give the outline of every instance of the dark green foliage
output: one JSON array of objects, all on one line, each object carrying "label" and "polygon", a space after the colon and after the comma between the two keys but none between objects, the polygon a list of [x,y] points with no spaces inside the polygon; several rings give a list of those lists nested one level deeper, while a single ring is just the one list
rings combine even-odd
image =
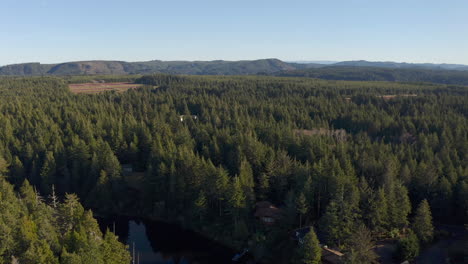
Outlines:
[{"label": "dark green foliage", "polygon": [[353,233],[347,244],[348,250],[345,255],[345,263],[349,264],[353,264],[370,263],[368,264],[378,263],[377,259],[378,257],[374,250],[375,245],[373,242],[371,231],[364,225],[360,225]]},{"label": "dark green foliage", "polygon": [[[379,81],[454,84],[459,85],[468,85],[468,67],[463,65],[429,64],[406,64],[358,61],[345,62],[337,63],[333,65],[289,63],[275,59],[262,59],[264,60],[242,61],[160,61],[134,62],[112,61],[92,61],[68,62],[56,64],[24,63],[0,67],[0,75],[32,76],[57,75],[64,76],[67,81],[75,83],[88,82],[96,80],[109,82],[114,81],[125,82],[135,80],[138,76],[132,74],[149,74],[154,73],[173,74],[208,75],[269,75],[303,77],[307,77],[331,80],[369,81]],[[169,78],[182,79],[178,77],[169,77]],[[128,76],[122,76],[122,74],[131,74]]]},{"label": "dark green foliage", "polygon": [[422,243],[426,244],[432,241],[434,233],[434,229],[432,221],[432,217],[429,205],[427,200],[422,200],[417,209],[413,220],[412,227],[415,233]]},{"label": "dark green foliage", "polygon": [[308,211],[308,207],[306,199],[303,193],[301,193],[296,200],[296,209],[299,215],[300,220],[299,221],[299,226],[302,227],[302,218]]},{"label": "dark green foliage", "polygon": [[197,215],[199,215],[201,223],[202,219],[206,213],[207,209],[207,202],[206,197],[203,191],[201,191],[198,197],[195,201],[194,203],[195,213]]},{"label": "dark green foliage", "polygon": [[371,209],[369,215],[367,216],[369,219],[369,225],[371,229],[378,232],[382,232],[387,230],[389,223],[388,206],[388,202],[385,193],[383,189],[379,189],[378,191],[374,192],[371,202]]},{"label": "dark green foliage", "polygon": [[[55,257],[61,255],[72,263],[78,259],[95,258],[100,245],[90,243],[82,255],[75,249],[90,238],[75,228],[86,214],[83,208],[92,209],[100,214],[125,214],[149,218],[153,217],[179,223],[233,246],[240,247],[252,241],[252,235],[260,229],[266,234],[258,246],[273,251],[275,243],[289,239],[289,232],[299,226],[319,225],[317,231],[323,243],[346,247],[357,227],[363,223],[376,235],[384,237],[391,233],[399,233],[407,226],[411,205],[427,198],[435,221],[443,223],[466,223],[468,210],[467,156],[468,152],[467,91],[465,87],[374,82],[333,82],[301,78],[153,75],[138,80],[149,85],[122,93],[110,92],[93,95],[71,95],[66,86],[69,81],[90,81],[87,76],[61,78],[43,77],[17,78],[0,78],[0,174],[18,187],[25,207],[31,212],[41,211],[38,200],[49,202],[52,195],[67,198],[53,210],[61,213],[55,219],[68,244],[64,250],[61,236],[51,235],[55,225],[38,224],[35,219],[5,216],[5,222],[22,220],[26,224],[31,220],[42,227],[36,233],[45,238]],[[260,201],[268,201],[282,209],[277,224],[265,227],[254,218],[255,204]],[[0,254],[11,254],[15,231],[0,222],[0,235],[6,234],[4,240],[0,240]],[[42,245],[34,244],[34,250],[46,252]],[[14,212],[15,207],[6,202],[5,208]],[[50,222],[48,217],[41,217],[41,222]],[[24,179],[34,186],[22,185]],[[77,197],[84,203],[78,207]]]},{"label": "dark green foliage", "polygon": [[298,249],[296,251],[296,258],[295,263],[302,264],[316,264],[321,263],[321,257],[322,253],[317,236],[312,228],[303,238],[303,243],[299,245]]},{"label": "dark green foliage", "polygon": [[279,76],[298,77],[306,77],[330,80],[370,81],[381,81],[404,82],[427,83],[438,83],[460,85],[468,85],[468,71],[432,69],[419,69],[415,68],[411,69],[396,69],[379,67],[333,66],[332,67],[312,68],[312,69],[285,71],[275,74]]},{"label": "dark green foliage", "polygon": [[16,196],[11,185],[4,180],[0,178],[0,263],[10,263],[10,259],[15,259],[20,263],[46,263],[50,264],[67,263],[91,263],[126,264],[130,263],[130,255],[126,246],[119,242],[114,234],[108,231],[104,237],[90,211],[85,211],[75,195],[67,195],[64,202],[59,204],[57,209],[44,202],[42,197],[25,181],[20,190],[20,199]]},{"label": "dark green foliage", "polygon": [[404,237],[400,239],[397,246],[396,257],[397,258],[402,261],[407,260],[411,260],[418,256],[420,247],[418,238],[415,233],[410,230],[410,232]]},{"label": "dark green foliage", "polygon": [[194,62],[190,61],[160,61],[156,60],[152,61],[142,62],[104,61],[92,61],[68,62],[57,64],[50,64],[30,63],[11,65],[0,67],[0,75],[72,75],[135,74],[148,74],[156,72],[162,73],[166,73],[216,75],[232,75],[255,74],[260,73],[264,74],[277,72],[285,70],[290,70],[303,65],[287,63],[276,59],[262,59],[264,60],[244,61],[198,61]]}]

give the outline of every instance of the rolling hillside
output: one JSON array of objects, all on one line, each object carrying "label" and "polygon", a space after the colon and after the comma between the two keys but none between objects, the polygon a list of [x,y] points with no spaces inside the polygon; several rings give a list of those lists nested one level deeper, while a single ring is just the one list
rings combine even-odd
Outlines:
[{"label": "rolling hillside", "polygon": [[308,67],[305,65],[288,63],[275,59],[263,59],[265,60],[241,61],[161,61],[157,60],[144,62],[103,61],[93,61],[71,62],[56,64],[27,63],[23,64],[8,65],[0,68],[0,75],[9,75],[26,76],[35,75],[92,75],[115,74],[144,74],[157,72],[162,73],[184,74],[197,75],[234,75],[265,74],[270,74],[275,72],[299,69]]},{"label": "rolling hillside", "polygon": [[334,64],[304,63],[285,62],[277,59],[263,59],[261,60],[227,61],[220,60],[212,61],[163,61],[157,60],[142,62],[104,61],[91,61],[69,62],[57,64],[51,64],[29,63],[9,65],[0,67],[0,75],[13,76],[29,76],[52,75],[62,76],[73,75],[117,75],[163,73],[172,74],[201,75],[270,75],[292,77],[306,77],[330,80],[379,81],[406,82],[417,82],[438,83],[454,85],[468,85],[468,66],[452,64],[421,64],[386,62],[352,61],[339,62]]},{"label": "rolling hillside", "polygon": [[357,66],[332,66],[328,67],[325,67],[313,69],[309,69],[288,71],[284,71],[276,74],[277,76],[292,77],[305,77],[330,80],[370,81],[410,82],[415,83],[436,83],[454,85],[468,85],[468,71],[448,70],[421,69],[419,68],[403,68],[401,69],[395,68],[373,67]]}]

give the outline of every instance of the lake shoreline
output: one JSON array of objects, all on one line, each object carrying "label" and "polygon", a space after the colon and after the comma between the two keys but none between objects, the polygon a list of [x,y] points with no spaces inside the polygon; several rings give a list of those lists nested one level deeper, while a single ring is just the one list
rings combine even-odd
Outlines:
[{"label": "lake shoreline", "polygon": [[[204,264],[219,263],[231,262],[231,260],[238,251],[206,236],[197,232],[174,223],[138,217],[126,216],[112,216],[102,217],[102,215],[95,215],[102,231],[108,229],[116,233],[121,241],[129,246],[130,251],[132,251],[132,243],[135,242],[137,252],[141,251],[141,244],[146,242],[142,240],[147,239],[154,254],[163,256],[165,258],[175,259],[184,258],[187,263],[200,263]],[[129,241],[131,236],[136,237],[136,241]],[[146,255],[148,255],[149,247],[145,245]],[[242,261],[236,263],[246,263]],[[154,262],[145,262],[149,264]]]}]

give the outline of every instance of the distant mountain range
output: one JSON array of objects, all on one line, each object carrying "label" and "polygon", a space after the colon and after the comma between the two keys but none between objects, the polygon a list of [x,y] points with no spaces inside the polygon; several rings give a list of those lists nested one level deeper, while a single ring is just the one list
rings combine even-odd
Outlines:
[{"label": "distant mountain range", "polygon": [[417,69],[440,70],[449,70],[468,71],[468,65],[448,64],[420,64],[388,62],[348,61],[334,63],[328,62],[321,63],[315,62],[286,62],[276,59],[261,59],[263,60],[239,61],[225,61],[221,60],[211,61],[164,61],[156,60],[144,62],[102,61],[91,61],[69,62],[54,64],[26,63],[9,65],[0,67],[0,75],[18,75],[23,76],[28,75],[93,75],[116,74],[145,74],[158,72],[159,73],[184,74],[197,75],[240,75],[271,74],[280,72],[329,67],[371,67],[397,69]]},{"label": "distant mountain range", "polygon": [[309,69],[283,71],[273,74],[277,76],[290,77],[304,77],[331,80],[365,81],[378,81],[399,82],[422,83],[435,83],[453,85],[463,85],[468,86],[468,71],[458,70],[429,69],[421,68],[392,68],[376,67],[354,66],[335,66],[331,67],[325,67]]},{"label": "distant mountain range", "polygon": [[311,65],[301,65],[293,63],[288,63],[275,59],[262,59],[264,60],[242,61],[224,61],[220,60],[214,61],[160,61],[158,60],[143,62],[105,61],[91,61],[69,62],[57,64],[51,64],[29,63],[9,65],[0,67],[0,75],[93,75],[116,74],[145,74],[158,72],[159,73],[184,74],[197,75],[239,75],[256,74],[260,73],[267,74],[283,71],[301,69],[313,66]]},{"label": "distant mountain range", "polygon": [[339,62],[332,65],[335,66],[342,66],[377,67],[383,68],[404,69],[421,69],[442,70],[457,70],[468,71],[468,65],[454,64],[443,64],[421,63],[408,63],[386,62],[373,62],[362,60],[358,61],[347,61]]},{"label": "distant mountain range", "polygon": [[298,77],[305,77],[334,80],[381,81],[412,82],[425,82],[464,85],[468,85],[468,66],[456,64],[432,64],[426,63],[422,64],[386,62],[352,61],[338,62],[334,63],[326,61],[321,63],[315,62],[286,62],[276,59],[262,59],[263,60],[227,61],[220,60],[212,61],[162,61],[156,60],[144,62],[106,61],[91,61],[69,62],[54,64],[26,63],[9,65],[0,67],[0,75],[15,76],[68,75],[114,75],[159,73],[197,75],[268,75]]}]

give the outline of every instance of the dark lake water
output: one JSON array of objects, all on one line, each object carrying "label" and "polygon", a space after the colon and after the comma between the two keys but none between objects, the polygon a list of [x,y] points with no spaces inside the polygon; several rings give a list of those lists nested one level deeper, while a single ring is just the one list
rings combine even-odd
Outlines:
[{"label": "dark lake water", "polygon": [[197,234],[174,225],[156,221],[151,221],[120,217],[114,218],[98,219],[100,225],[103,232],[107,227],[112,231],[115,225],[115,232],[119,237],[120,240],[130,246],[130,251],[133,252],[133,243],[135,246],[135,263],[145,264],[197,264],[212,264],[233,263],[232,258],[236,252],[230,249]]}]

